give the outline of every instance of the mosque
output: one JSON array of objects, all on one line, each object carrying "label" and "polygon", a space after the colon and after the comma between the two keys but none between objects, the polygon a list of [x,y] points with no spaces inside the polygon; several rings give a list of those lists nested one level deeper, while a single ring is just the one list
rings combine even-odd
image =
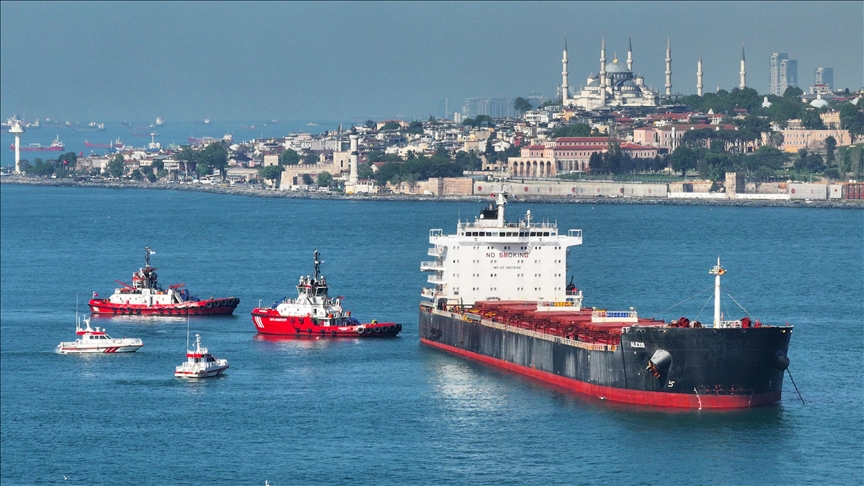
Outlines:
[{"label": "mosque", "polygon": [[[645,86],[643,76],[633,74],[632,43],[628,39],[628,49],[626,66],[619,62],[616,55],[611,62],[607,62],[604,37],[601,41],[600,59],[600,70],[598,74],[591,74],[587,80],[587,84],[571,97],[568,79],[568,56],[566,38],[565,38],[562,62],[562,84],[560,88],[563,106],[589,110],[628,107],[655,107],[661,104],[660,92]],[[672,97],[671,39],[667,39],[665,81],[665,98]],[[700,54],[697,66],[697,94],[702,97],[702,60]],[[739,88],[745,88],[745,67],[743,46]]]},{"label": "mosque", "polygon": [[[644,85],[644,78],[640,75],[634,75],[632,69],[632,41],[628,47],[626,66],[619,62],[616,55],[612,62],[606,62],[605,38],[601,41],[600,62],[600,69],[599,74],[592,74],[588,77],[586,85],[571,97],[569,96],[568,75],[568,55],[566,38],[564,48],[562,62],[562,84],[561,89],[563,106],[592,110],[600,108],[630,106],[652,107],[660,104],[660,97],[658,92]],[[667,47],[667,72],[671,70],[671,52]],[[671,83],[671,72],[667,74]]]}]

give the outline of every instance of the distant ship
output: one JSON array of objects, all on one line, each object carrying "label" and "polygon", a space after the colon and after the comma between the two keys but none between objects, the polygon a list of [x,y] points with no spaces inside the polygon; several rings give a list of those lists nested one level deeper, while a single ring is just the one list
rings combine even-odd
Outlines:
[{"label": "distant ship", "polygon": [[[29,145],[20,147],[20,151],[62,151],[65,149],[65,145],[60,141],[58,136],[51,144],[50,146],[43,146],[39,143],[30,143]],[[10,144],[10,150],[15,150],[15,143]]]},{"label": "distant ship", "polygon": [[97,132],[106,131],[104,123],[91,122],[86,125],[78,124],[74,124],[68,121],[65,124],[66,127],[70,129],[74,132]]},{"label": "distant ship", "polygon": [[120,148],[124,146],[124,145],[119,138],[114,142],[106,144],[100,143],[93,143],[85,140],[85,146],[89,148]]}]

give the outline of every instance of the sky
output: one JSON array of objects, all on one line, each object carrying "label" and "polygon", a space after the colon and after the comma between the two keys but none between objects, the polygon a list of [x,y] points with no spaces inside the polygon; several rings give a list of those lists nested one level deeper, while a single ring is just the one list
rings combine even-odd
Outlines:
[{"label": "sky", "polygon": [[834,67],[835,88],[856,90],[864,86],[864,2],[260,2],[0,2],[0,8],[0,115],[80,121],[152,120],[159,115],[168,121],[223,120],[302,120],[306,121],[412,119],[444,116],[445,99],[449,112],[460,111],[465,98],[539,96],[553,97],[561,81],[561,61],[565,32],[569,49],[569,84],[576,89],[599,70],[599,45],[605,34],[608,58],[626,59],[628,35],[632,37],[634,71],[643,74],[646,84],[663,91],[667,35],[672,39],[673,92],[695,94],[697,57],[702,53],[705,91],[737,87],[742,43],[747,53],[747,85],[767,94],[769,55],[781,51],[798,60],[799,83],[806,91],[816,67]]}]

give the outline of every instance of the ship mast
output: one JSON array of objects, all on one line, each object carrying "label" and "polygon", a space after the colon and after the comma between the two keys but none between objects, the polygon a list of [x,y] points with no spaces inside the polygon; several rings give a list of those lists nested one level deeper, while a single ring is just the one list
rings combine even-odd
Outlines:
[{"label": "ship mast", "polygon": [[714,307],[714,328],[721,328],[721,307],[720,300],[721,286],[720,279],[721,275],[725,274],[725,269],[720,264],[720,258],[718,255],[717,265],[709,271],[709,273],[715,275],[715,284]]},{"label": "ship mast", "polygon": [[151,252],[149,247],[145,247],[145,267],[150,267],[149,257],[150,257]]},{"label": "ship mast", "polygon": [[314,281],[318,281],[319,277],[320,263],[319,257],[320,255],[317,249],[315,249],[314,252]]}]

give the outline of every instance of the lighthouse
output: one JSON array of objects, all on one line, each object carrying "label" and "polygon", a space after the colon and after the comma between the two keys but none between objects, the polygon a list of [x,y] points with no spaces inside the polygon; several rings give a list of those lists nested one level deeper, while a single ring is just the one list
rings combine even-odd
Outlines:
[{"label": "lighthouse", "polygon": [[25,132],[24,126],[20,120],[15,119],[11,121],[9,132],[15,135],[15,173],[18,174],[20,173],[20,135]]},{"label": "lighthouse", "polygon": [[358,168],[359,157],[358,146],[358,141],[359,137],[355,134],[349,135],[350,145],[350,167],[349,184],[356,186],[358,182],[359,173]]}]

